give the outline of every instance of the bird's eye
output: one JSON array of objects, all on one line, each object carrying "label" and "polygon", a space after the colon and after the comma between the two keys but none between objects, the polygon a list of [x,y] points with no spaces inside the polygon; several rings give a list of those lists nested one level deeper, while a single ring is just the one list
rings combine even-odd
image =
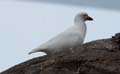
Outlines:
[{"label": "bird's eye", "polygon": [[87,17],[89,15],[84,15],[82,16]]}]

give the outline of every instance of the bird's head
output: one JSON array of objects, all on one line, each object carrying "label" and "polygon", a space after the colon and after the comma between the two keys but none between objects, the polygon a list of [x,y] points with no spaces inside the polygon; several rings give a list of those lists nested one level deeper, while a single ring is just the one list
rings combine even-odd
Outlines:
[{"label": "bird's head", "polygon": [[75,16],[75,21],[84,21],[82,22],[88,21],[92,21],[93,19],[93,18],[89,16],[86,12],[82,12],[78,14]]}]

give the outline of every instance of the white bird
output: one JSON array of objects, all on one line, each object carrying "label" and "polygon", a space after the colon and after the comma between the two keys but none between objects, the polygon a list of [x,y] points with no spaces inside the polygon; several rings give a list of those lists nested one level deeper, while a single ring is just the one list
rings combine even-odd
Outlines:
[{"label": "white bird", "polygon": [[81,44],[83,44],[84,39],[86,34],[86,30],[87,30],[85,22],[88,20],[92,20],[90,21],[94,20],[89,16],[88,15],[86,12],[82,12],[78,14],[77,14],[74,19],[74,25],[69,28],[63,32],[59,34],[45,43],[34,49],[30,52],[28,53],[30,54],[36,52],[44,52],[48,54],[50,54],[54,52],[58,52],[62,49],[67,48],[71,48]]}]

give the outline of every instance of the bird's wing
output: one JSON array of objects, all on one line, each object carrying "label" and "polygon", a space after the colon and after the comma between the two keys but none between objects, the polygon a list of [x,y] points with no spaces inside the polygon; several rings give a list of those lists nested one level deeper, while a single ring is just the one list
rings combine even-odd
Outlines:
[{"label": "bird's wing", "polygon": [[83,42],[83,40],[79,32],[71,29],[74,29],[72,28],[69,29],[61,33],[50,40],[46,42],[46,43],[40,46],[39,48],[46,49],[50,49],[61,48],[65,48],[74,46],[79,44]]}]

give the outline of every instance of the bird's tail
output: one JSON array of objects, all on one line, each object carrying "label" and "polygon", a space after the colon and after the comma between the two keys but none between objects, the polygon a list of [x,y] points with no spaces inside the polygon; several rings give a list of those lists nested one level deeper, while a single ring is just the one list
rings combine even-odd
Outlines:
[{"label": "bird's tail", "polygon": [[47,50],[45,49],[34,49],[28,53],[29,55],[36,52],[43,52],[47,54],[51,53]]},{"label": "bird's tail", "polygon": [[38,52],[33,50],[28,53],[29,55],[35,52]]}]

